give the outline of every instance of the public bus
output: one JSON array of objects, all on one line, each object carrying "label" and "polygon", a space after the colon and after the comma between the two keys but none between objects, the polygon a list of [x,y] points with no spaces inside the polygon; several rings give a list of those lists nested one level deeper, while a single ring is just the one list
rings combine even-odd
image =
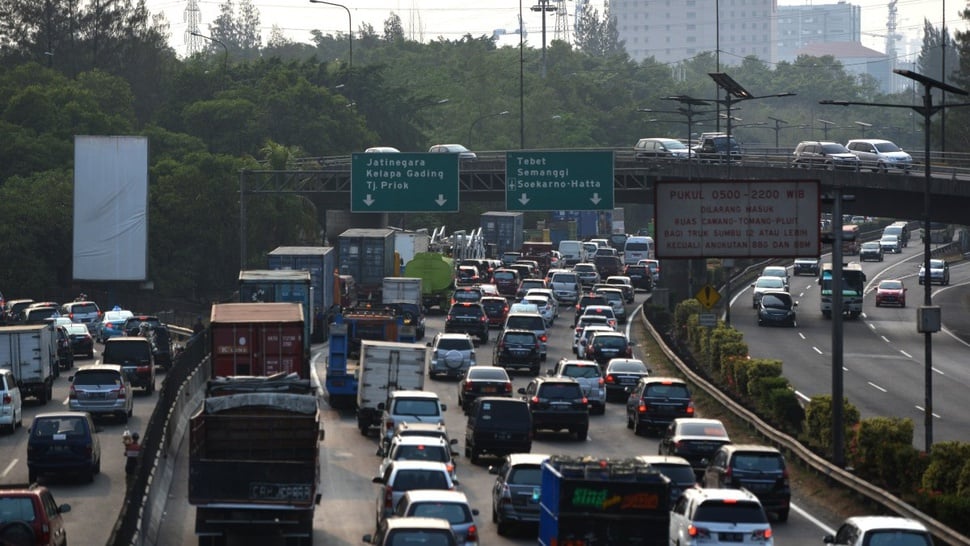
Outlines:
[{"label": "public bus", "polygon": [[[863,299],[866,280],[866,276],[858,262],[843,264],[842,273],[842,309],[843,315],[851,319],[857,318],[862,314]],[[832,302],[833,286],[832,263],[824,263],[820,275],[820,309],[824,318],[832,318]]]},{"label": "public bus", "polygon": [[929,226],[930,240],[931,244],[943,244],[953,242],[954,230],[952,225],[941,222],[930,222]]}]

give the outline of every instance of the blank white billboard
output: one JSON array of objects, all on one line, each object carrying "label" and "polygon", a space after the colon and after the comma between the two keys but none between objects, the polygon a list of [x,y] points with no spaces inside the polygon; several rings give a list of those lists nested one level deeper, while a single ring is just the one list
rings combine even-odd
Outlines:
[{"label": "blank white billboard", "polygon": [[74,280],[102,281],[147,281],[148,203],[148,141],[146,137],[134,136],[75,136],[74,177],[73,274]]},{"label": "blank white billboard", "polygon": [[699,180],[695,181],[657,181],[655,201],[655,253],[658,258],[747,258],[818,257],[820,250],[819,217],[819,181],[761,180]]}]

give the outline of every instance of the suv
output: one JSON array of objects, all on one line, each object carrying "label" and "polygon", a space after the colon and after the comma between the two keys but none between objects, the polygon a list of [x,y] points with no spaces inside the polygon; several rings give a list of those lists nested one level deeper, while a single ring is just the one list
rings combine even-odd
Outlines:
[{"label": "suv", "polygon": [[28,324],[44,324],[50,319],[60,316],[57,307],[42,306],[36,307],[32,304],[23,310],[21,314],[23,323]]},{"label": "suv", "polygon": [[641,360],[629,358],[615,358],[610,360],[605,368],[604,377],[607,399],[620,400],[625,401],[629,395],[629,390],[636,386],[640,379],[649,375],[651,371]]},{"label": "suv", "polygon": [[924,524],[911,519],[893,516],[857,516],[846,519],[835,535],[828,535],[823,538],[823,543],[827,545],[854,546],[864,546],[878,544],[904,544],[916,546],[932,546],[934,542],[931,534]]},{"label": "suv", "polygon": [[634,289],[640,289],[650,293],[653,289],[654,281],[652,272],[648,266],[644,264],[628,264],[624,269],[624,275],[630,278],[632,285]]},{"label": "suv", "polygon": [[144,337],[132,336],[123,336],[107,339],[102,350],[101,359],[103,364],[119,364],[133,387],[143,388],[149,395],[153,393],[155,388],[155,368],[153,362],[151,342]]},{"label": "suv", "polygon": [[576,380],[580,385],[588,401],[590,413],[601,415],[605,413],[606,397],[605,383],[601,369],[596,363],[588,360],[579,360],[562,358],[547,375],[558,377],[567,377]]},{"label": "suv", "polygon": [[747,490],[723,489],[688,489],[677,501],[670,513],[670,542],[686,546],[698,544],[698,537],[708,537],[704,544],[717,544],[773,546],[773,533],[764,510],[757,498]]},{"label": "suv", "polygon": [[384,468],[382,473],[373,478],[371,482],[382,485],[377,497],[375,513],[376,524],[379,528],[386,519],[393,514],[394,508],[407,491],[422,489],[454,490],[457,481],[453,480],[450,471],[444,463],[428,461],[401,460],[393,461]]},{"label": "suv", "polygon": [[541,342],[538,335],[533,330],[513,329],[505,329],[499,335],[496,341],[493,357],[493,365],[499,367],[507,369],[518,368],[528,368],[530,373],[534,376],[538,375],[540,370],[542,357],[541,348]]},{"label": "suv", "polygon": [[499,296],[487,296],[482,298],[481,303],[487,316],[489,327],[501,327],[504,323],[506,317],[509,311],[509,304],[506,298]]},{"label": "suv", "polygon": [[375,535],[368,534],[362,535],[362,542],[379,546],[392,546],[402,544],[434,544],[442,546],[459,546],[458,540],[448,521],[440,518],[416,517],[409,517],[401,518],[395,517],[393,518],[385,518],[378,526]]},{"label": "suv", "polygon": [[11,370],[7,368],[0,368],[0,425],[5,426],[10,434],[14,433],[17,427],[22,425],[23,418],[22,407],[22,396],[19,388]]},{"label": "suv", "polygon": [[884,251],[883,247],[879,241],[869,241],[862,244],[859,251],[859,261],[875,261],[882,262],[884,259]]},{"label": "suv", "polygon": [[619,323],[624,324],[627,322],[627,317],[625,303],[625,297],[623,291],[619,288],[595,288],[595,293],[604,297],[612,308],[615,316]]},{"label": "suv", "polygon": [[[634,303],[635,295],[635,289],[632,282],[632,279],[623,272],[620,273],[620,274],[608,277],[605,281],[606,284],[620,289],[623,292],[625,303],[630,304]],[[625,271],[626,266],[624,266]]]},{"label": "suv", "polygon": [[600,366],[604,368],[609,361],[614,358],[633,358],[632,346],[626,336],[621,332],[595,332],[589,340],[585,348],[583,358],[594,361]]},{"label": "suv", "polygon": [[798,275],[807,274],[813,276],[819,276],[819,260],[816,258],[796,258],[792,268],[792,274],[797,276]]},{"label": "suv", "polygon": [[685,381],[677,378],[645,376],[639,380],[636,386],[632,389],[626,405],[627,428],[633,429],[635,434],[639,435],[651,429],[656,430],[662,429],[678,418],[694,416],[694,407],[690,391]]},{"label": "suv", "polygon": [[581,385],[573,378],[555,377],[536,377],[524,388],[517,390],[528,403],[532,416],[532,426],[533,434],[542,428],[556,431],[565,429],[576,435],[577,440],[584,441],[587,437],[589,422],[588,400],[583,395]]},{"label": "suv", "polygon": [[437,394],[433,392],[410,390],[392,391],[388,396],[387,403],[377,405],[382,411],[382,420],[381,429],[383,433],[383,440],[385,444],[389,443],[393,437],[396,425],[405,421],[412,421],[430,423],[445,423],[443,414],[447,409],[446,405],[441,403]]},{"label": "suv", "polygon": [[858,157],[863,167],[869,167],[872,171],[887,172],[891,168],[909,172],[913,163],[912,157],[891,141],[879,139],[857,139],[848,141],[845,148]]},{"label": "suv", "polygon": [[498,287],[500,294],[507,297],[514,297],[518,289],[520,281],[520,276],[517,270],[506,268],[494,270],[492,282]]},{"label": "suv", "polygon": [[474,285],[472,286],[458,286],[453,293],[450,302],[453,305],[457,303],[478,303],[484,297],[484,293],[482,289],[479,285]]},{"label": "suv", "polygon": [[586,308],[591,305],[609,306],[609,302],[602,295],[591,293],[585,294],[580,297],[575,306],[574,322],[573,327],[577,324],[579,317],[585,314]]},{"label": "suv", "polygon": [[731,442],[723,423],[717,419],[677,418],[667,428],[658,446],[658,453],[683,457],[690,462],[699,480],[703,483],[703,477],[710,459],[721,446]]},{"label": "suv", "polygon": [[553,291],[555,298],[559,301],[564,303],[573,304],[578,300],[581,289],[581,282],[577,273],[572,271],[558,271],[553,274],[550,279],[549,286]]},{"label": "suv", "polygon": [[785,459],[778,449],[770,446],[746,444],[728,444],[720,447],[710,460],[704,475],[704,486],[708,488],[742,488],[755,494],[767,512],[776,512],[779,521],[786,522],[789,516],[791,492]]},{"label": "suv", "polygon": [[8,325],[23,322],[23,317],[22,312],[35,301],[31,299],[18,299],[14,300],[6,300],[2,310],[0,310],[2,314],[3,322]]},{"label": "suv", "polygon": [[522,300],[526,295],[530,289],[537,288],[548,288],[544,278],[526,278],[521,281],[515,295],[517,300]]},{"label": "suv", "polygon": [[860,163],[859,158],[840,143],[825,141],[803,141],[797,145],[793,155],[792,168],[824,168],[829,170],[842,169],[858,170]]},{"label": "suv", "polygon": [[[419,436],[440,438],[450,445],[457,445],[457,439],[450,439],[448,435],[446,426],[442,423],[409,422],[405,421],[396,424],[394,430],[392,442],[394,438],[410,436]],[[386,456],[389,445],[381,445],[376,454],[381,457]]]},{"label": "suv", "polygon": [[460,332],[475,336],[479,339],[481,343],[487,343],[489,335],[489,325],[488,318],[483,306],[479,303],[456,303],[451,306],[448,312],[445,323],[445,333]]},{"label": "suv", "polygon": [[640,138],[633,148],[635,159],[640,160],[658,159],[675,160],[686,160],[694,155],[693,150],[689,149],[685,144],[678,140],[670,138]]},{"label": "suv", "polygon": [[[155,316],[145,315],[135,315],[129,317],[126,319],[122,328],[123,334],[121,335],[132,336],[136,336],[141,335],[143,331],[146,331],[156,326],[163,326],[159,318]],[[142,326],[143,323],[147,324],[143,329]]]},{"label": "suv", "polygon": [[90,414],[83,412],[47,412],[36,415],[28,432],[27,453],[28,479],[30,483],[35,483],[39,475],[59,473],[74,476],[80,475],[85,482],[92,482],[96,474],[100,473],[101,463],[100,443],[96,428]]},{"label": "suv", "polygon": [[600,275],[595,264],[593,263],[582,262],[573,266],[573,270],[577,275],[582,286],[592,286],[600,281]]},{"label": "suv", "polygon": [[476,364],[475,347],[470,337],[464,333],[439,333],[426,345],[431,349],[427,353],[427,368],[429,377],[433,378],[443,375],[450,378],[460,378],[465,375],[469,368]]},{"label": "suv", "polygon": [[62,305],[60,309],[60,315],[69,317],[75,323],[84,324],[92,334],[96,333],[99,329],[102,314],[100,309],[96,303],[92,301],[74,301]]},{"label": "suv", "polygon": [[464,454],[474,464],[478,464],[482,452],[497,456],[502,456],[512,453],[528,453],[531,449],[533,437],[532,419],[528,403],[520,399],[488,396],[477,398],[469,409],[465,435]]},{"label": "suv", "polygon": [[457,478],[456,467],[454,459],[459,454],[452,450],[452,444],[447,440],[439,436],[431,436],[409,435],[403,436],[395,435],[384,452],[385,454],[378,473],[382,475],[385,469],[392,461],[407,460],[443,462],[448,468],[453,480]]},{"label": "suv", "polygon": [[601,279],[611,276],[618,275],[622,272],[623,264],[619,256],[613,255],[598,255],[593,258],[593,261],[597,271]]},{"label": "suv", "polygon": [[482,396],[489,396],[512,397],[512,382],[506,370],[498,366],[480,365],[471,367],[458,385],[458,391],[457,398],[459,406],[467,413],[475,399]]},{"label": "suv", "polygon": [[[40,544],[58,546],[67,546],[67,534],[62,515],[71,511],[70,504],[58,505],[47,487],[34,483],[24,484],[0,485],[0,523],[4,524],[5,531],[11,525],[20,524],[24,526],[24,536],[30,538],[29,544]],[[13,540],[10,544],[22,544]],[[8,538],[5,533],[0,540]],[[15,538],[15,534],[8,537]]]},{"label": "suv", "polygon": [[545,320],[539,313],[532,313],[510,312],[506,319],[504,329],[508,330],[512,329],[521,330],[530,330],[534,332],[538,338],[540,347],[540,360],[545,361],[547,357],[547,347],[548,337]]},{"label": "suv", "polygon": [[131,385],[121,366],[113,364],[101,364],[84,366],[78,369],[74,375],[70,377],[69,408],[73,411],[85,411],[95,416],[100,415],[114,415],[121,419],[123,423],[127,423],[133,412],[133,402]]},{"label": "suv", "polygon": [[[930,259],[930,271],[929,280],[930,284],[935,284],[948,285],[950,281],[950,276],[949,265],[944,259]],[[925,263],[920,265],[918,276],[918,284],[923,285],[925,281]]]},{"label": "suv", "polygon": [[525,523],[532,524],[539,523],[540,511],[538,491],[541,485],[542,463],[550,457],[546,454],[514,453],[505,457],[501,465],[489,467],[489,473],[497,476],[492,489],[492,520],[497,524],[497,533],[503,536],[509,534],[512,525]]},{"label": "suv", "polygon": [[740,162],[742,158],[742,153],[741,146],[733,136],[729,137],[723,133],[707,133],[702,134],[698,144],[693,147],[696,156],[701,162],[718,163]]}]

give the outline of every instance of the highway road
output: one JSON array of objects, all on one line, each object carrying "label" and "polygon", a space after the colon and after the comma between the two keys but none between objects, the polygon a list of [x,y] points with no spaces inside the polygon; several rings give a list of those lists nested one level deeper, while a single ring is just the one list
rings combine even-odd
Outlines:
[{"label": "highway road", "polygon": [[[322,502],[316,511],[314,543],[340,546],[360,544],[362,535],[374,531],[378,487],[370,481],[376,473],[380,460],[376,455],[377,439],[375,435],[365,438],[358,433],[354,413],[333,411],[325,406],[326,440],[321,444]],[[657,438],[635,437],[626,427],[622,404],[610,403],[604,416],[593,416],[589,437],[586,442],[578,442],[563,434],[541,434],[534,443],[532,451],[536,453],[562,453],[614,457],[623,457],[657,453]],[[525,529],[516,537],[499,537],[491,520],[491,487],[495,477],[487,473],[487,465],[498,461],[486,459],[484,466],[474,466],[461,455],[458,459],[459,488],[467,494],[473,507],[479,510],[478,521],[481,544],[535,544],[535,529]],[[168,544],[194,544],[194,509],[187,504],[187,463],[180,453],[171,499],[161,532]],[[821,536],[838,524],[838,516],[808,515],[796,507],[786,524],[774,523],[778,544],[797,546],[818,544]],[[464,417],[457,403],[457,385],[454,381],[428,380],[425,387],[438,393],[448,407],[447,424],[452,437],[459,440],[459,453],[464,439]],[[549,369],[556,358],[570,356],[572,311],[565,309],[551,330],[550,356],[544,367]],[[315,346],[314,368],[317,381],[324,377],[325,356],[321,352],[322,346]],[[477,349],[477,361],[489,363],[494,345],[494,338]],[[443,316],[428,317],[428,339],[443,327]],[[515,390],[527,384],[527,376],[514,376]],[[649,357],[638,350],[637,355],[649,362]],[[641,293],[637,298],[638,304],[645,298]],[[794,502],[798,504],[799,496],[796,490]]]},{"label": "highway road", "polygon": [[[150,396],[136,388],[133,415],[125,425],[118,419],[97,419],[102,457],[101,472],[90,484],[63,478],[40,478],[40,482],[48,487],[59,504],[71,504],[71,511],[64,515],[69,542],[78,545],[97,545],[106,543],[116,522],[124,497],[126,484],[125,479],[122,434],[127,429],[133,432],[143,432],[158,397],[157,393]],[[24,401],[24,427],[11,435],[0,435],[0,484],[24,484],[29,480],[26,459],[27,431],[34,417],[39,413],[68,410],[69,378],[73,370],[62,370],[60,376],[55,382],[53,399],[44,406],[32,398]],[[100,345],[96,344],[95,360],[76,357],[75,367],[98,362]],[[160,374],[156,379],[156,387],[161,384],[165,374]]]},{"label": "highway road", "polygon": [[[862,417],[883,416],[910,418],[914,424],[914,446],[924,448],[925,366],[924,334],[916,332],[916,309],[923,303],[924,287],[918,284],[917,276],[922,259],[922,244],[915,240],[899,254],[886,254],[883,262],[862,262],[868,281],[862,316],[856,320],[843,320],[844,397],[860,410]],[[753,357],[778,359],[783,362],[783,373],[803,397],[832,393],[832,321],[822,317],[819,308],[819,286],[814,276],[791,277],[791,292],[798,302],[796,328],[761,328],[757,326],[756,311],[752,309],[750,288],[735,295],[732,302],[731,324],[742,332]],[[951,265],[951,282],[949,286],[932,285],[933,303],[942,307],[944,331],[932,336],[933,402],[933,441],[967,441],[970,419],[965,410],[965,401],[970,383],[970,370],[966,365],[970,339],[966,303],[970,288],[970,263],[962,262]],[[907,307],[875,307],[875,288],[879,281],[888,278],[902,279],[907,289]],[[845,261],[858,261],[858,256],[848,256]]]}]

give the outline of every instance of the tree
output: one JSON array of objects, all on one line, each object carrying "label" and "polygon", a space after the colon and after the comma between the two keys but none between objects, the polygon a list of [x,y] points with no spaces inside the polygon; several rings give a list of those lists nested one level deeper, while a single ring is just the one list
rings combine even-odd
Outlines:
[{"label": "tree", "polygon": [[[260,19],[258,9],[253,5],[251,0],[240,0],[238,11],[234,9],[232,0],[226,0],[220,7],[220,14],[209,27],[212,38],[225,44],[227,50],[232,57],[238,59],[250,60],[258,58],[262,42],[260,30]],[[209,43],[209,49],[214,51],[222,46],[217,43]]]},{"label": "tree", "polygon": [[396,13],[392,12],[388,18],[384,21],[384,34],[383,39],[387,42],[402,43],[405,39],[404,31],[401,19]]},{"label": "tree", "polygon": [[599,20],[599,13],[589,3],[585,3],[578,19],[574,36],[577,48],[588,55],[596,57],[603,57],[624,54],[624,44],[620,41],[615,18],[610,14],[609,5],[605,8],[603,20]]}]

